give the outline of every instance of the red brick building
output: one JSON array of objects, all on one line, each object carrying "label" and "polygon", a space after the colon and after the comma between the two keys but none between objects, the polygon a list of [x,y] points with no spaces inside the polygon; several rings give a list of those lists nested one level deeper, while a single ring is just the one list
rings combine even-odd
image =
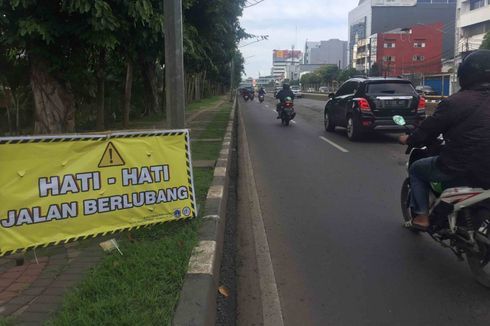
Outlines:
[{"label": "red brick building", "polygon": [[395,30],[377,35],[376,55],[376,61],[380,67],[380,71],[383,75],[390,76],[397,76],[416,73],[429,74],[440,73],[442,65],[441,61],[442,55],[443,28],[444,28],[443,22],[427,25],[416,25],[409,28]]}]

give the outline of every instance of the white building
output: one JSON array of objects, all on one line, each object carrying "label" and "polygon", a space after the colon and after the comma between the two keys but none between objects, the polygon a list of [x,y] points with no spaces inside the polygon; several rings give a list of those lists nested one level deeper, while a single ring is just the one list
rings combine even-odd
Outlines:
[{"label": "white building", "polygon": [[456,25],[456,42],[455,57],[459,59],[466,53],[476,50],[481,46],[484,36],[488,32],[490,32],[490,0],[457,0]]},{"label": "white building", "polygon": [[342,41],[338,39],[331,39],[327,41],[313,42],[306,42],[305,47],[305,55],[304,64],[332,64],[337,65],[343,70],[347,65],[347,41]]},{"label": "white building", "polygon": [[299,79],[299,66],[303,60],[303,53],[300,51],[292,49],[293,50],[273,50],[273,66],[271,70],[271,74],[277,82],[286,79],[294,80]]}]

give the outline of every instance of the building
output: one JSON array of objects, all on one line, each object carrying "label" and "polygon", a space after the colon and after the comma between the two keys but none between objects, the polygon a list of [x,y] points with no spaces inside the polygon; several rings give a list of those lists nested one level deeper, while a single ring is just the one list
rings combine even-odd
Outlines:
[{"label": "building", "polygon": [[333,64],[337,65],[342,69],[346,68],[348,64],[347,57],[347,41],[342,41],[338,39],[331,39],[327,41],[313,42],[306,42],[305,47],[305,55],[304,64]]},{"label": "building", "polygon": [[271,74],[277,82],[286,79],[295,80],[299,79],[299,70],[298,68],[301,63],[303,59],[303,53],[298,50],[273,50],[273,66],[271,70]]},{"label": "building", "polygon": [[357,70],[369,73],[373,63],[377,63],[379,69],[378,73],[382,75],[390,76],[436,74],[441,73],[442,64],[443,22],[430,25],[416,25],[410,28],[398,29],[391,31],[376,34],[366,39],[359,40],[354,47],[353,51],[354,55],[354,63]]},{"label": "building", "polygon": [[368,38],[372,35],[385,32],[399,28],[405,28],[411,26],[428,24],[429,25],[438,22],[442,22],[443,43],[442,54],[442,59],[452,58],[454,54],[454,45],[456,4],[456,0],[360,0],[358,6],[349,12],[349,61],[354,68],[353,52],[354,46],[359,40]]},{"label": "building", "polygon": [[320,44],[320,42],[306,41],[305,43],[304,56],[303,60],[303,64],[307,64],[311,61],[310,59],[311,53],[311,49],[316,48],[318,48]]},{"label": "building", "polygon": [[485,34],[490,31],[490,0],[457,0],[456,23],[456,41],[455,57],[460,60],[466,54],[479,48],[481,45]]}]

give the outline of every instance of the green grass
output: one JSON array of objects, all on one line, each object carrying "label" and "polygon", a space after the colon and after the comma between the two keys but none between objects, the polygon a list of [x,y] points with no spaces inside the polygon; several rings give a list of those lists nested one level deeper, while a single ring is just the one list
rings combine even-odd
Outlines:
[{"label": "green grass", "polygon": [[190,104],[186,107],[186,112],[192,112],[201,109],[203,109],[214,106],[220,101],[226,97],[224,96],[216,96],[201,100],[200,101],[196,101]]},{"label": "green grass", "polygon": [[[214,117],[203,132],[199,134],[199,139],[212,139],[223,138],[225,133],[228,122],[231,109],[231,104],[224,104],[219,111]],[[199,141],[191,143],[192,156],[193,160],[213,160],[217,158],[221,149],[221,142],[200,142]]]},{"label": "green grass", "polygon": [[231,104],[226,103],[222,106],[220,110],[213,119],[203,132],[200,134],[199,138],[203,139],[222,138],[226,130],[230,114],[231,108]]},{"label": "green grass", "polygon": [[0,326],[14,326],[15,324],[15,317],[6,317],[0,316]]},{"label": "green grass", "polygon": [[[129,241],[129,237],[121,236],[120,247],[124,255],[122,256],[117,253],[108,254],[99,265],[94,268],[77,287],[69,291],[59,312],[46,324],[51,326],[66,325],[170,325],[179,296],[191,252],[197,241],[197,234],[201,219],[188,220],[163,224],[130,232],[134,242]],[[213,168],[195,168],[193,171],[197,202],[200,209],[200,217],[204,214],[203,210],[207,192],[213,180]],[[222,142],[211,143],[197,142],[192,144],[193,152],[197,155],[192,159],[217,159]],[[207,131],[215,137],[223,137],[230,110],[228,105],[218,113],[209,125]],[[0,326],[9,325],[0,320]],[[213,128],[220,129],[215,133],[211,132]]]}]

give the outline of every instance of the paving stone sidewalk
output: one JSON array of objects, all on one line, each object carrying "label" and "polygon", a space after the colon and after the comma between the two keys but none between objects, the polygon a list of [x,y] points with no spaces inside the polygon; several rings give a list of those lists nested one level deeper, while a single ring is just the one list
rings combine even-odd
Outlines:
[{"label": "paving stone sidewalk", "polygon": [[[0,258],[0,326],[7,325],[41,325],[45,322],[61,307],[65,293],[83,279],[86,274],[103,258],[105,254],[98,244],[110,237],[103,237],[68,244],[63,246],[45,248],[19,255]],[[187,125],[191,130],[191,138],[195,141],[201,141],[199,134],[210,121],[219,108],[226,100],[222,100],[210,108],[191,113],[187,118]],[[209,167],[214,166],[215,161],[195,161],[196,167]],[[193,126],[203,127],[193,131]],[[118,238],[123,235],[114,236],[110,236]],[[205,141],[215,141],[210,139]]]}]

